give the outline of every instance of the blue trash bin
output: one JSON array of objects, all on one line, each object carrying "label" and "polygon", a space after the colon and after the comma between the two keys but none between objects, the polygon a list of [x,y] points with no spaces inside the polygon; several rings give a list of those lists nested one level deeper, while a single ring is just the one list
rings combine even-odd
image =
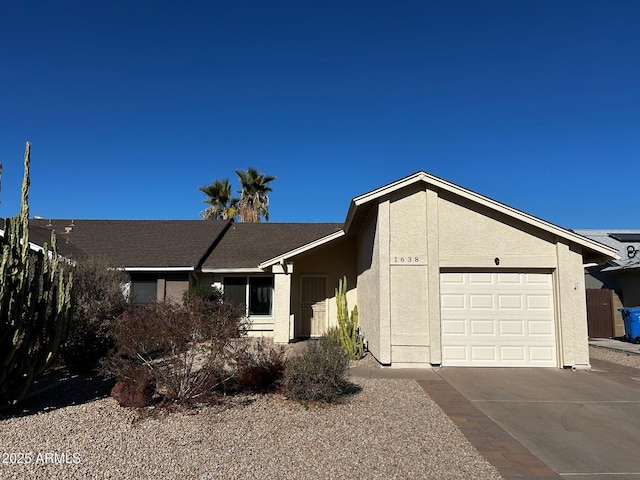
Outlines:
[{"label": "blue trash bin", "polygon": [[633,307],[629,308],[621,308],[617,309],[621,312],[623,318],[625,333],[625,340],[639,344],[640,344],[640,307]]}]

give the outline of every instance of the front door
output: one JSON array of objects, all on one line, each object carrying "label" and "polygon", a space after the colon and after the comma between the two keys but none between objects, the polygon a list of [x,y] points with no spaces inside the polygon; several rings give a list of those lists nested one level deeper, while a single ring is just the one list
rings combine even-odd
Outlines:
[{"label": "front door", "polygon": [[324,334],[327,328],[327,305],[326,282],[326,276],[301,276],[301,320],[298,335],[301,337],[318,337]]}]

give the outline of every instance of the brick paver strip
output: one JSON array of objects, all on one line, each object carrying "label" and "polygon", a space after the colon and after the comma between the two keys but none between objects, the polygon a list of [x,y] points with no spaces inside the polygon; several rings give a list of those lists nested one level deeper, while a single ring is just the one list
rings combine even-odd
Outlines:
[{"label": "brick paver strip", "polygon": [[558,479],[562,478],[528,450],[519,442],[483,413],[445,380],[417,380],[418,383],[452,420],[472,444],[500,473],[506,480]]}]

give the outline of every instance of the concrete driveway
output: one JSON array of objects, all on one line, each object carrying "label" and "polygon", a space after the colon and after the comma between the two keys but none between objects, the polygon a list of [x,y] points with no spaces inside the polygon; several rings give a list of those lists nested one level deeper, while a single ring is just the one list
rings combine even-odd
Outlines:
[{"label": "concrete driveway", "polygon": [[442,378],[462,394],[466,399],[560,476],[570,480],[640,479],[640,371],[593,359],[591,372],[550,369],[444,368],[435,371]]}]

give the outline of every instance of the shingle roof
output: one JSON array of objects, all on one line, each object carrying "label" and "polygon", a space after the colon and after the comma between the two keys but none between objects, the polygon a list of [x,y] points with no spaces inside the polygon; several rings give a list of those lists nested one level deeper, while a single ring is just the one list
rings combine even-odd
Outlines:
[{"label": "shingle roof", "polygon": [[[84,253],[108,258],[118,266],[133,268],[150,267],[162,268],[173,267],[195,268],[212,244],[231,222],[225,221],[182,220],[91,220],[31,219],[29,223],[39,231],[55,229],[60,252],[66,249],[77,255]],[[66,228],[72,225],[70,231],[66,234]]]},{"label": "shingle roof", "polygon": [[140,268],[191,268],[216,269],[257,268],[261,262],[323,237],[341,229],[342,224],[332,223],[234,223],[226,221],[180,220],[98,220],[30,219],[32,242],[40,245],[49,239],[52,228],[56,230],[59,253],[73,260],[86,255],[104,256],[119,266],[131,269]]},{"label": "shingle roof", "polygon": [[202,269],[256,268],[260,263],[335,232],[342,228],[342,224],[334,223],[234,223],[204,263]]}]

